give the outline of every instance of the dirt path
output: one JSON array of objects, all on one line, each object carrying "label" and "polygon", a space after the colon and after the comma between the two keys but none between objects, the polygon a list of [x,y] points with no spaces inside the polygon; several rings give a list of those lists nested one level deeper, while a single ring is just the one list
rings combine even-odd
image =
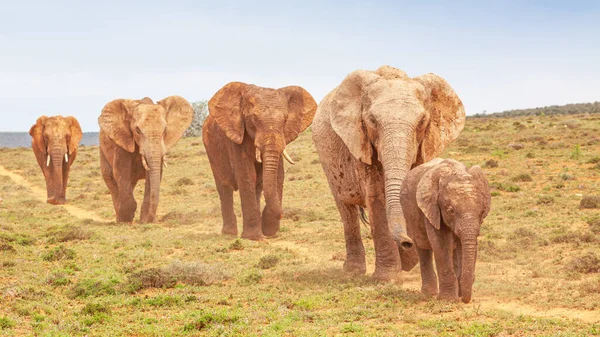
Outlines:
[{"label": "dirt path", "polygon": [[[595,323],[600,322],[600,313],[597,311],[588,311],[564,308],[557,308],[545,309],[537,308],[533,306],[513,301],[503,301],[497,298],[491,297],[480,297],[474,296],[472,302],[465,305],[466,307],[479,308],[486,310],[499,310],[508,312],[515,315],[521,315],[548,318],[578,319],[587,323]],[[404,278],[403,287],[409,289],[413,289],[419,291],[421,286],[421,282],[420,277]]]},{"label": "dirt path", "polygon": [[[490,297],[480,297],[474,296],[473,301],[465,306],[472,308],[480,308],[486,310],[499,310],[508,312],[514,315],[523,315],[536,317],[549,318],[577,319],[587,323],[596,323],[600,322],[600,312],[596,310],[589,311],[563,308],[540,309],[530,305],[517,302],[503,301],[501,299]],[[292,250],[303,256],[320,259],[325,255],[315,247],[310,248],[294,242],[286,240],[287,241],[272,241],[271,245]],[[421,280],[419,275],[411,272],[410,274],[403,273],[403,282],[402,287],[408,289],[412,289],[420,291],[421,285]],[[373,266],[367,266],[367,275],[373,272]]]},{"label": "dirt path", "polygon": [[[28,181],[23,177],[6,169],[0,165],[0,175],[10,177],[13,181],[13,182],[30,190],[31,194],[37,199],[45,203],[47,198],[45,190],[34,185]],[[73,216],[80,219],[90,219],[94,221],[101,222],[109,222],[93,212],[85,210],[73,205],[66,204],[64,205],[58,205],[55,207],[61,207]]]}]

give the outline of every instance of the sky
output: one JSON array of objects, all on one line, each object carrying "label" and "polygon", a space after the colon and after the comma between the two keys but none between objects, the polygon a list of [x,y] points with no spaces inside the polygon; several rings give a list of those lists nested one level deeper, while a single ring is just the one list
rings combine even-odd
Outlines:
[{"label": "sky", "polygon": [[310,92],[318,102],[355,69],[374,69],[386,64],[402,69],[411,77],[432,72],[446,79],[461,98],[468,114],[571,103],[600,101],[600,1],[532,1],[520,0],[488,1],[269,1],[109,1],[0,1],[0,131],[28,131],[40,115],[71,115],[77,117],[85,132],[98,131],[97,117],[105,104],[115,98],[141,98],[147,95],[156,101],[171,95],[181,95],[191,102],[208,99],[227,82],[240,81],[274,88],[299,84]]}]

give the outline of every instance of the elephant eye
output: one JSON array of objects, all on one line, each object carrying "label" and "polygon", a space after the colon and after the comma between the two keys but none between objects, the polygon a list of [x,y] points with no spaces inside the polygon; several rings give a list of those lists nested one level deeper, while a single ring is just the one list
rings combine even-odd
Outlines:
[{"label": "elephant eye", "polygon": [[449,206],[447,210],[448,213],[450,214],[454,214],[454,210],[452,206]]},{"label": "elephant eye", "polygon": [[137,125],[136,128],[136,133],[141,134],[141,130]]}]

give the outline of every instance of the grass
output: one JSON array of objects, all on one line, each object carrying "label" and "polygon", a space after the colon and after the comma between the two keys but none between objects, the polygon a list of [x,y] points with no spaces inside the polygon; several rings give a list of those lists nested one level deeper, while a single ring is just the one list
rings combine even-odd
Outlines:
[{"label": "grass", "polygon": [[[375,255],[370,229],[361,225],[367,263],[367,276],[344,275],[345,244],[341,222],[308,130],[286,147],[297,163],[294,167],[285,163],[284,216],[278,236],[257,242],[221,235],[220,206],[211,171],[199,138],[182,139],[170,152],[169,167],[164,170],[157,224],[138,224],[139,210],[143,196],[143,181],[137,185],[138,216],[132,224],[115,224],[110,195],[99,174],[98,147],[81,147],[71,173],[67,193],[70,205],[95,213],[106,222],[76,218],[63,207],[48,205],[6,177],[0,176],[0,325],[0,336],[235,336],[242,335],[255,336],[507,336],[512,335],[577,336],[600,335],[600,325],[589,320],[600,308],[599,262],[600,222],[597,209],[579,207],[591,197],[600,195],[599,142],[591,141],[600,131],[600,121],[578,116],[548,116],[505,119],[468,119],[460,138],[441,155],[482,167],[492,188],[492,208],[481,228],[473,302],[467,305],[433,300],[421,295],[419,267],[403,274],[403,283],[381,284],[371,280]],[[45,191],[45,183],[29,149],[0,149],[0,164]],[[238,193],[234,196],[239,232],[243,228]],[[523,150],[511,149],[510,144],[524,144]],[[579,145],[579,159],[571,158]],[[566,120],[576,128],[564,127]]]}]

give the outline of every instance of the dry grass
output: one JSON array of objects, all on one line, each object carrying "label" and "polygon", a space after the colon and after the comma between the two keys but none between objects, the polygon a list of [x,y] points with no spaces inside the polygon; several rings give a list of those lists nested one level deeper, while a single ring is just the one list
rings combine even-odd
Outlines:
[{"label": "dry grass", "polygon": [[[0,289],[0,336],[177,336],[181,335],[320,336],[324,335],[387,336],[479,336],[544,335],[578,336],[597,335],[600,327],[591,323],[600,306],[597,265],[600,224],[597,209],[579,207],[586,196],[600,196],[600,172],[598,164],[600,120],[578,115],[505,119],[468,119],[462,135],[442,154],[470,165],[482,166],[492,188],[492,208],[482,227],[472,305],[435,301],[420,295],[419,267],[403,274],[403,284],[377,284],[368,277],[373,271],[375,254],[369,229],[361,227],[367,262],[367,276],[354,277],[344,274],[345,245],[342,226],[308,130],[286,148],[298,164],[285,166],[284,215],[278,237],[256,242],[221,235],[220,205],[208,161],[198,138],[183,139],[171,150],[169,166],[164,172],[157,224],[115,224],[110,194],[99,175],[98,147],[82,147],[71,172],[67,195],[70,205],[95,213],[106,222],[75,218],[63,207],[42,203],[25,188],[14,184],[8,177],[0,176]],[[44,190],[44,181],[29,149],[0,149],[0,162],[6,169],[23,176],[32,184]],[[243,228],[238,193],[234,194],[239,231]],[[141,206],[144,183],[139,183],[134,194]],[[525,148],[518,150],[509,144],[521,144]]]}]

